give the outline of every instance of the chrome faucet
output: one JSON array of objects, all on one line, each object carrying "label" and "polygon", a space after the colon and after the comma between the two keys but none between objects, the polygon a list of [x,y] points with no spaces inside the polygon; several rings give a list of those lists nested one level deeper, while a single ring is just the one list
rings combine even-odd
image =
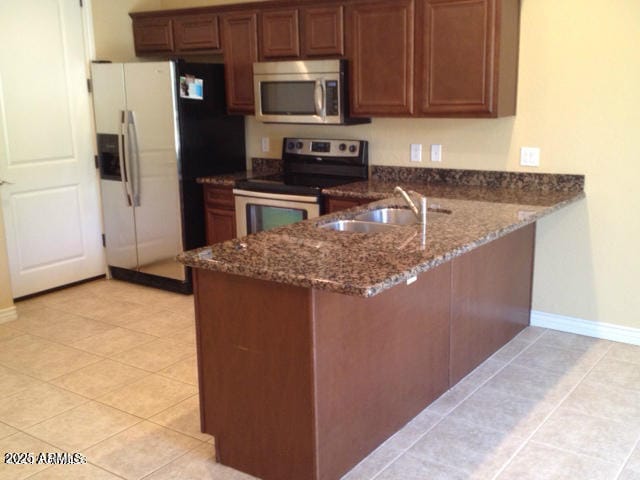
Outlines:
[{"label": "chrome faucet", "polygon": [[[394,193],[399,193],[403,198],[417,218],[422,225],[426,225],[427,221],[427,200],[426,196],[420,194],[414,191],[407,192],[399,186],[395,186]],[[410,194],[418,196],[420,200],[420,208],[418,208],[414,202],[410,199]]]}]

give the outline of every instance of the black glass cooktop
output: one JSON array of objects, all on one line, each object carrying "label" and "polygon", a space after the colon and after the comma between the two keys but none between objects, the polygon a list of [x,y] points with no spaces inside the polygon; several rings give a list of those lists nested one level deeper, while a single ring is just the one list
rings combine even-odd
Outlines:
[{"label": "black glass cooktop", "polygon": [[284,193],[304,195],[320,195],[322,189],[342,185],[358,180],[351,177],[345,177],[314,175],[298,174],[279,174],[236,181],[236,188],[254,191],[258,191],[276,193]]}]

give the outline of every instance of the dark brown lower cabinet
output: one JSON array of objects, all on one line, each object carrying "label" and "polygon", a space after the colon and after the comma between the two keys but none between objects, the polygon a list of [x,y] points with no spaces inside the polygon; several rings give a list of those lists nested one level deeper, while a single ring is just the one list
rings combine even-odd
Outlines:
[{"label": "dark brown lower cabinet", "polygon": [[324,209],[325,213],[333,213],[369,203],[375,200],[356,198],[334,197],[329,196],[324,198]]},{"label": "dark brown lower cabinet", "polygon": [[215,436],[217,461],[265,480],[286,479],[337,480],[458,380],[528,324],[533,252],[534,227],[530,225],[420,275],[412,285],[400,284],[373,297],[364,298],[287,285],[194,268],[198,360],[202,430]]},{"label": "dark brown lower cabinet", "polygon": [[236,237],[236,230],[235,213],[233,192],[231,187],[226,187],[210,185],[204,185],[205,213],[206,239],[208,245],[230,240]]}]

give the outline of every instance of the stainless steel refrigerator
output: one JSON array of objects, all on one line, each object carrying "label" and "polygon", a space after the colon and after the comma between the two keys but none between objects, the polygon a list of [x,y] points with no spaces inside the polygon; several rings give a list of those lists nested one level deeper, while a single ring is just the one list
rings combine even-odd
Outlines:
[{"label": "stainless steel refrigerator", "polygon": [[205,233],[202,188],[195,182],[198,177],[245,170],[244,117],[226,115],[223,65],[167,61],[138,63],[113,63],[97,62],[92,64],[92,81],[104,226],[104,239],[107,261],[112,277],[185,293],[192,291],[190,270],[175,261],[177,253],[205,245]]}]

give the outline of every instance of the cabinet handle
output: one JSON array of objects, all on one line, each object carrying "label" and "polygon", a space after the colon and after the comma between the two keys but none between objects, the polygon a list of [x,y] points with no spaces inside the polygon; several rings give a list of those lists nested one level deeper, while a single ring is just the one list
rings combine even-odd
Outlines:
[{"label": "cabinet handle", "polygon": [[130,150],[132,154],[131,169],[132,178],[131,179],[131,188],[133,199],[133,204],[135,208],[141,206],[140,172],[140,158],[135,114],[133,111],[129,111],[128,131],[129,135]]},{"label": "cabinet handle", "polygon": [[125,131],[126,119],[125,111],[121,111],[121,131],[118,137],[118,144],[121,182],[123,186],[123,192],[128,206],[132,206],[131,197],[128,190],[128,179],[125,155],[127,141],[126,140],[126,135]]}]

